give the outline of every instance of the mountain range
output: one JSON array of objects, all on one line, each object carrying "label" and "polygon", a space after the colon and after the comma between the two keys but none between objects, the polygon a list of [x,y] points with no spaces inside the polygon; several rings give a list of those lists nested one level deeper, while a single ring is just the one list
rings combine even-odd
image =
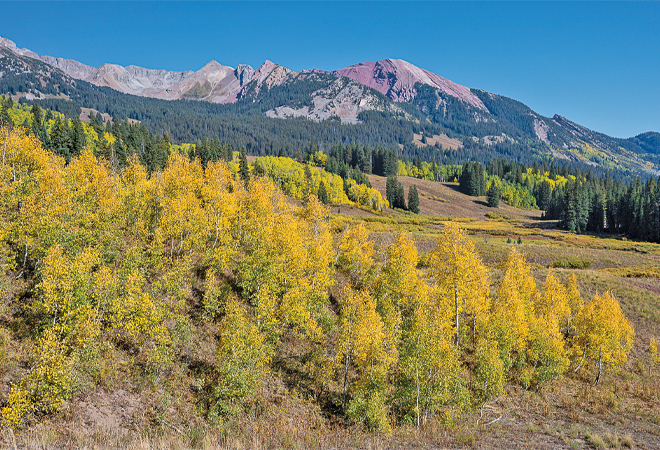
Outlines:
[{"label": "mountain range", "polygon": [[[560,116],[544,117],[518,101],[477,89],[468,88],[400,59],[361,63],[332,71],[314,69],[297,72],[268,60],[255,70],[247,64],[234,68],[212,61],[199,70],[178,72],[108,64],[95,68],[74,60],[41,55],[27,49],[18,48],[10,39],[0,38],[0,92],[27,101],[59,101],[60,110],[65,101],[101,112],[146,121],[155,131],[176,128],[171,121],[163,120],[161,115],[186,117],[192,122],[214,120],[252,121],[256,128],[275,130],[274,125],[257,118],[286,119],[307,129],[303,135],[311,140],[332,142],[323,123],[336,123],[342,126],[341,139],[365,140],[411,149],[433,142],[438,149],[446,142],[454,142],[453,146],[505,153],[508,147],[528,148],[538,156],[576,162],[590,167],[657,175],[660,164],[660,133],[649,132],[627,139],[614,138],[588,129]],[[264,138],[245,130],[245,140],[253,140],[255,147],[268,150],[268,132],[263,131]],[[199,101],[199,106],[177,103],[151,103],[151,111],[137,97],[162,100]],[[178,139],[203,135],[202,131],[195,128]],[[376,127],[385,136],[373,136]],[[351,124],[364,131],[356,133]],[[223,126],[217,125],[211,129],[221,130]]]}]

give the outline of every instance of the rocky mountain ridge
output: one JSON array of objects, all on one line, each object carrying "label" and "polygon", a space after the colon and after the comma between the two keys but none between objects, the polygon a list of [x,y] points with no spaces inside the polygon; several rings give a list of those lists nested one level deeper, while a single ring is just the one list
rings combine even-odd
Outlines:
[{"label": "rocky mountain ridge", "polygon": [[[87,81],[98,86],[107,86],[124,93],[170,100],[183,98],[210,101],[214,103],[232,103],[245,96],[244,87],[254,78],[257,82],[256,93],[264,84],[268,88],[282,84],[297,72],[267,60],[256,71],[248,65],[239,65],[236,69],[212,61],[197,71],[192,70],[180,72],[157,69],[148,69],[132,65],[124,67],[116,64],[108,64],[95,68],[70,59],[58,58],[38,54],[28,49],[18,48],[14,42],[6,38],[0,38],[0,47],[4,47],[16,54],[36,59],[59,69],[73,78]],[[379,91],[395,102],[409,102],[416,97],[415,83],[421,83],[436,88],[477,108],[485,109],[484,105],[468,88],[400,59],[388,59],[381,61],[361,63],[330,72],[315,70],[309,72],[326,73],[338,77],[344,76]],[[365,99],[361,98],[354,102],[357,107]]]}]

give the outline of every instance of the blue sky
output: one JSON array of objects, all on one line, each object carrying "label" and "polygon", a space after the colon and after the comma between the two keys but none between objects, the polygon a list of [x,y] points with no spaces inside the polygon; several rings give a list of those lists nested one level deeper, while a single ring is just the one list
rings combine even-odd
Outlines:
[{"label": "blue sky", "polygon": [[63,2],[0,2],[0,35],[41,54],[71,58],[93,66],[109,63],[173,70],[197,70],[213,59],[225,65],[249,64],[257,68],[266,58],[295,70],[312,68],[335,69],[360,62],[398,57],[466,86],[478,88],[519,100],[546,117],[557,113],[592,129],[619,137],[628,137],[647,131],[660,131],[660,2],[319,2],[310,2]]}]

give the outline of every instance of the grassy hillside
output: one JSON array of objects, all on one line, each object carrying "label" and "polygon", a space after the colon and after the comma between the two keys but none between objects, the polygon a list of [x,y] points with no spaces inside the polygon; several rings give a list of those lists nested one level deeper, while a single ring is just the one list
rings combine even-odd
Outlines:
[{"label": "grassy hillside", "polygon": [[[4,446],[36,448],[444,448],[657,448],[660,444],[660,367],[648,351],[651,337],[660,338],[660,245],[595,235],[578,235],[554,229],[551,222],[539,220],[540,211],[487,207],[484,198],[461,195],[454,184],[400,177],[405,190],[418,186],[421,215],[349,203],[324,205],[304,193],[305,186],[324,180],[322,172],[305,175],[302,168],[281,159],[254,161],[248,177],[237,162],[212,162],[205,168],[174,150],[164,170],[149,175],[136,157],[120,172],[87,149],[68,163],[42,148],[38,139],[4,128],[0,137],[4,155],[0,180],[0,296],[2,436]],[[591,356],[581,364],[581,343],[597,331],[584,311],[608,296],[610,290],[625,315],[609,333],[633,325],[634,341],[622,338],[607,345],[621,346],[620,367],[608,364],[597,386],[598,363]],[[504,351],[513,298],[526,298],[524,317],[531,330],[520,346]],[[565,337],[554,311],[564,304],[552,295],[574,296],[576,285],[585,304],[576,303]],[[415,406],[415,367],[425,367],[437,376],[422,383],[426,405]],[[454,317],[451,278],[459,270],[465,312]],[[604,315],[593,309],[604,327],[619,309],[613,300]],[[384,197],[385,178],[370,175],[371,185]],[[274,183],[258,173],[290,173]],[[512,248],[527,261],[518,263]]]}]

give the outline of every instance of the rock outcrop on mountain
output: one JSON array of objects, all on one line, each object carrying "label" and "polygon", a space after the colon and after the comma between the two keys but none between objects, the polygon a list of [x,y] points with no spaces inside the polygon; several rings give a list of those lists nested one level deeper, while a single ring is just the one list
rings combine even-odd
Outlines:
[{"label": "rock outcrop on mountain", "polygon": [[[60,69],[72,78],[84,80],[98,86],[108,86],[121,92],[136,95],[170,100],[183,98],[209,101],[215,103],[231,103],[259,92],[264,86],[268,88],[282,84],[297,72],[269,61],[264,62],[256,71],[247,65],[240,65],[235,69],[212,61],[198,71],[185,71],[181,72],[149,69],[131,65],[126,67],[114,64],[106,64],[97,69],[73,60],[41,55],[27,49],[20,49],[10,39],[0,38],[0,45],[19,55],[33,58]],[[477,108],[486,109],[481,100],[465,87],[399,59],[387,59],[382,61],[362,63],[331,72],[311,71],[329,73],[336,77],[344,76],[377,90],[396,102],[409,102],[416,97],[415,83],[419,82],[436,88]],[[251,88],[247,86],[253,79],[257,81]]]},{"label": "rock outcrop on mountain", "polygon": [[[310,94],[311,104],[294,107],[284,105],[266,111],[266,116],[281,118],[302,117],[319,122],[325,120],[338,120],[342,123],[356,124],[360,122],[358,118],[359,114],[364,111],[386,111],[401,117],[407,117],[406,113],[394,103],[385,101],[378,93],[364,85],[348,78],[342,77],[334,79],[327,87],[315,91]],[[298,80],[304,80],[312,82],[317,81],[315,72],[307,72],[299,75]]]},{"label": "rock outcrop on mountain", "polygon": [[281,85],[288,81],[293,76],[297,75],[297,72],[268,60],[266,60],[253,74],[247,84],[245,84],[237,94],[237,99],[252,98],[254,101],[262,89],[269,89],[272,87]]},{"label": "rock outcrop on mountain", "polygon": [[424,69],[417,67],[410,63],[400,59],[387,59],[382,61],[361,63],[331,72],[338,76],[345,76],[377,90],[396,102],[408,102],[415,98],[417,94],[414,85],[418,82],[434,87],[452,96],[460,99],[475,107],[486,110],[486,108],[480,99],[472,93],[470,89],[446,79]]},{"label": "rock outcrop on mountain", "polygon": [[97,86],[107,86],[118,91],[131,94],[148,96],[153,97],[164,98],[168,88],[179,82],[193,72],[169,72],[162,70],[152,70],[134,66],[123,67],[115,64],[105,64],[83,79]]}]

